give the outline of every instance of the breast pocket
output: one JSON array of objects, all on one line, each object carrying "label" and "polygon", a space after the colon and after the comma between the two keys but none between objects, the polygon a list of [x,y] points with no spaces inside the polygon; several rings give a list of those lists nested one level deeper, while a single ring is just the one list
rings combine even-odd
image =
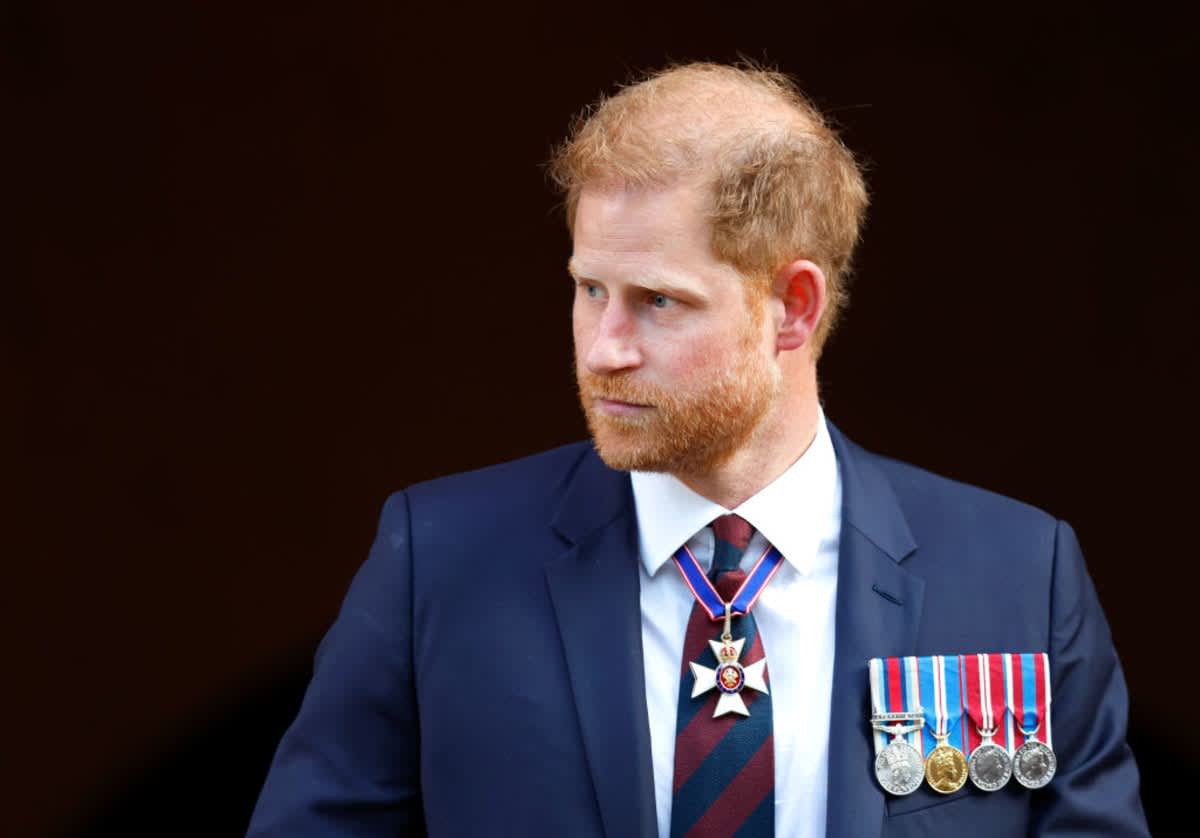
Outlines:
[{"label": "breast pocket", "polygon": [[933,835],[962,834],[968,838],[1010,838],[1026,834],[1029,814],[1029,792],[1014,783],[997,792],[982,792],[969,783],[964,788],[950,795],[940,794],[924,785],[911,795],[889,798],[883,835],[889,838],[915,838]]}]

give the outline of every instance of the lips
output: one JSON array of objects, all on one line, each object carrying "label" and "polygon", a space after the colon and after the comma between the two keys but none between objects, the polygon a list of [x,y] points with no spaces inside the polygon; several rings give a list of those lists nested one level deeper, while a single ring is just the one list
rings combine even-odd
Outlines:
[{"label": "lips", "polygon": [[577,382],[583,402],[589,411],[599,416],[632,418],[643,417],[651,411],[660,410],[669,399],[666,393],[654,386],[624,375],[610,376],[595,375],[585,371],[578,371]]},{"label": "lips", "polygon": [[597,402],[605,405],[617,407],[640,408],[649,408],[651,405],[603,397],[594,397]]},{"label": "lips", "polygon": [[593,399],[593,407],[601,413],[613,417],[630,417],[637,416],[651,409],[650,405],[614,400],[600,397]]},{"label": "lips", "polygon": [[624,381],[618,382],[609,380],[601,382],[581,382],[583,391],[587,398],[594,403],[606,402],[612,404],[644,408],[653,407],[656,401],[655,394],[650,387],[643,385],[637,386],[632,382]]}]

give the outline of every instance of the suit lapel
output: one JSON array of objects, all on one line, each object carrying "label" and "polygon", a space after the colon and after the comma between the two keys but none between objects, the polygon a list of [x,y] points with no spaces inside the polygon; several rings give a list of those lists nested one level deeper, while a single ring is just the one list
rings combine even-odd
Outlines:
[{"label": "suit lapel", "polygon": [[586,753],[606,835],[654,837],[657,831],[642,652],[636,520],[628,475],[607,469],[592,452],[587,452],[566,490],[554,527],[569,545],[562,556],[546,564],[546,576],[563,644]]},{"label": "suit lapel", "polygon": [[869,721],[870,706],[867,661],[871,658],[914,653],[923,600],[924,581],[905,570],[900,563],[917,548],[890,483],[865,451],[852,444],[830,423],[843,489],[843,505],[838,572],[834,666],[829,744],[827,838],[873,838],[880,834],[885,814],[885,798],[873,774],[874,753]]}]

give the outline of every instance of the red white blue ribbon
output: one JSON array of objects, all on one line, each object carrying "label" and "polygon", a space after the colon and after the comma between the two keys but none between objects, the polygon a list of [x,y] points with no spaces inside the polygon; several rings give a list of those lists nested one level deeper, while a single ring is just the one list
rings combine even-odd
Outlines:
[{"label": "red white blue ribbon", "polygon": [[[903,658],[893,657],[884,659],[874,658],[869,661],[869,671],[873,714],[880,717],[890,714],[909,713],[919,720],[922,716],[922,693],[919,675],[918,658],[910,656]],[[914,729],[901,736],[920,753],[925,754],[923,733],[920,725],[916,725]],[[889,744],[893,734],[885,730],[875,730],[874,741],[876,755]]]},{"label": "red white blue ribbon", "polygon": [[1008,708],[1017,725],[1024,730],[1017,733],[1016,742],[1021,744],[1030,739],[1036,739],[1052,747],[1052,735],[1050,717],[1051,694],[1049,661],[1046,653],[1005,654],[1006,697]]},{"label": "red white blue ribbon", "polygon": [[[720,596],[690,549],[685,545],[672,556],[676,566],[693,595],[712,621],[723,620],[726,615],[726,603]],[[783,555],[775,548],[769,545],[750,571],[730,602],[730,616],[742,616],[750,613],[762,592],[783,563]]]},{"label": "red white blue ribbon", "polygon": [[924,709],[927,726],[933,734],[925,744],[924,756],[928,756],[937,743],[936,737],[945,737],[949,745],[961,751],[965,748],[963,717],[963,695],[959,655],[944,656],[937,655],[917,658],[921,688],[927,699]]},{"label": "red white blue ribbon", "polygon": [[964,693],[964,708],[973,724],[968,726],[967,741],[971,753],[982,744],[983,738],[980,731],[991,731],[993,743],[1011,752],[1011,731],[1005,723],[1006,691],[1002,654],[960,655],[960,665],[967,687]]},{"label": "red white blue ribbon", "polygon": [[[1035,738],[1052,748],[1050,666],[1047,653],[994,653],[938,656],[876,658],[868,661],[873,714],[879,715],[923,711],[927,733],[916,731],[904,737],[926,757],[937,743],[934,733],[945,737],[948,744],[969,754],[983,741],[978,729],[994,729],[993,742],[1011,753],[1027,740]],[[876,753],[888,745],[890,734],[877,729],[873,735]]]}]

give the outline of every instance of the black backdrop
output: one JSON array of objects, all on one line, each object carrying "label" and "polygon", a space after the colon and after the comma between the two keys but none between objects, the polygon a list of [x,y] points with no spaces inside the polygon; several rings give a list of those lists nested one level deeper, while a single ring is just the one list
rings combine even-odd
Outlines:
[{"label": "black backdrop", "polygon": [[1035,503],[1075,524],[1106,607],[1132,690],[1132,736],[1143,766],[1147,807],[1160,833],[1192,784],[1200,737],[1185,710],[1192,598],[1200,580],[1186,533],[1194,502],[1197,285],[1189,236],[1195,224],[1194,28],[1151,4],[1068,3],[1022,9],[1009,5],[695,2],[645,10],[608,3],[411,9],[388,3],[78,4],[7,0],[1,9],[9,209],[0,308],[4,547],[6,821],[15,834],[121,834],[143,825],[168,834],[240,834],[274,746],[298,703],[313,650],[367,548],[386,492],[417,480],[518,456],[584,435],[571,387],[566,232],[540,165],[576,110],[633,70],[685,59],[765,58],[797,76],[869,165],[874,201],[849,314],[821,365],[825,409],[860,444]]}]

